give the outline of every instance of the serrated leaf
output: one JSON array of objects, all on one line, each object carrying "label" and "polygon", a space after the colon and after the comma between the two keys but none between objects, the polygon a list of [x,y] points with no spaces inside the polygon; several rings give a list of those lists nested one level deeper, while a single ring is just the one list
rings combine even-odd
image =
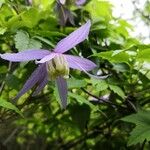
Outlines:
[{"label": "serrated leaf", "polygon": [[133,145],[139,143],[144,143],[142,142],[146,139],[148,141],[150,141],[150,116],[149,118],[150,114],[150,111],[139,111],[138,113],[127,116],[121,119],[121,120],[132,123],[136,124],[136,126],[132,131],[130,134],[129,141],[128,140],[128,145]]},{"label": "serrated leaf", "polygon": [[133,145],[139,143],[144,143],[142,142],[146,139],[148,141],[150,141],[150,124],[148,125],[141,126],[143,125],[135,127],[130,134],[132,135],[129,137],[128,145],[130,145],[128,146]]},{"label": "serrated leaf", "polygon": [[38,49],[42,47],[42,46],[41,42],[38,41],[29,37],[28,33],[24,31],[20,30],[19,30],[15,36],[15,43],[16,47],[19,51],[28,49],[32,49],[35,48],[36,49],[37,48]]},{"label": "serrated leaf", "polygon": [[16,106],[9,102],[5,100],[0,99],[0,106],[14,111],[22,116],[23,116],[22,113]]},{"label": "serrated leaf", "polygon": [[113,85],[109,85],[109,87],[113,92],[117,94],[124,99],[125,97],[125,95],[123,91],[119,86]]},{"label": "serrated leaf", "polygon": [[29,42],[29,35],[25,32],[21,30],[17,31],[17,32],[14,39],[15,41],[15,46],[19,51],[27,49]]}]

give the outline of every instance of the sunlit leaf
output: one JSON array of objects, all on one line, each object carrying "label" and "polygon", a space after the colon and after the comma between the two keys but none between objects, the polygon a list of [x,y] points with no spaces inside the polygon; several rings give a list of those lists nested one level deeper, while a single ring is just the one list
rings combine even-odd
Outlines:
[{"label": "sunlit leaf", "polygon": [[7,109],[12,110],[21,115],[22,116],[23,116],[22,113],[16,106],[9,102],[5,100],[1,99],[0,100],[0,106]]}]

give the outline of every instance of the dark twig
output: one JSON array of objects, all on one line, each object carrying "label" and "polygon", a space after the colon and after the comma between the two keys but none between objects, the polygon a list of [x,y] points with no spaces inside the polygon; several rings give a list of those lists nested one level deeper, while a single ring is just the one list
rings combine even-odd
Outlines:
[{"label": "dark twig", "polygon": [[103,102],[106,104],[108,104],[112,107],[116,106],[117,107],[126,108],[126,107],[118,105],[119,104],[115,104],[110,101],[108,101],[98,97],[99,96],[94,95],[87,91],[83,88],[81,88],[82,91],[86,93],[90,96],[92,96],[92,97],[97,99],[98,101]]}]

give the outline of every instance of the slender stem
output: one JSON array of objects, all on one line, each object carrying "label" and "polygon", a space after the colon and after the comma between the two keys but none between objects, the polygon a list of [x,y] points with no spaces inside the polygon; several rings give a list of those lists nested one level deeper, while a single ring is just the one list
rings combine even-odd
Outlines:
[{"label": "slender stem", "polygon": [[[8,68],[5,78],[7,78],[11,69],[12,65],[12,62],[9,62]],[[3,81],[0,87],[0,95],[1,95],[3,90],[5,86],[5,81]]]},{"label": "slender stem", "polygon": [[110,105],[113,107],[114,106],[124,108],[126,107],[122,106],[121,106],[117,104],[115,104],[109,101],[107,101],[98,97],[98,96],[92,94],[87,91],[83,88],[81,88],[82,91],[95,98],[100,101]]},{"label": "slender stem", "polygon": [[12,131],[12,132],[7,138],[4,142],[3,144],[6,145],[12,138],[16,133],[18,130],[18,128],[17,128]]}]

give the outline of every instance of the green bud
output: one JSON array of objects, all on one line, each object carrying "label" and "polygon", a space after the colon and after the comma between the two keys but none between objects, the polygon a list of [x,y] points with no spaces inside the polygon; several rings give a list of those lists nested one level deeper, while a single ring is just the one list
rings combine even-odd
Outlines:
[{"label": "green bud", "polygon": [[63,76],[65,79],[69,77],[69,69],[68,64],[64,56],[63,55],[60,55],[56,56],[51,60],[46,63],[47,70],[49,77],[50,80],[54,80],[59,76]]}]

